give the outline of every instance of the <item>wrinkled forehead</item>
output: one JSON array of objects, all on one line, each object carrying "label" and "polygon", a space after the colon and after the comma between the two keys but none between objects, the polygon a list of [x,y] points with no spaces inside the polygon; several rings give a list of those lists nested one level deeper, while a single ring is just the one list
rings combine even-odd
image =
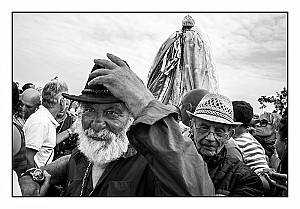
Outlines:
[{"label": "wrinkled forehead", "polygon": [[117,109],[123,112],[129,112],[128,108],[126,107],[124,103],[112,103],[104,104],[92,103],[88,103],[83,102],[79,103],[80,107],[84,109],[85,108],[89,108],[93,107],[92,108],[101,110],[101,109],[105,110],[103,109]]}]

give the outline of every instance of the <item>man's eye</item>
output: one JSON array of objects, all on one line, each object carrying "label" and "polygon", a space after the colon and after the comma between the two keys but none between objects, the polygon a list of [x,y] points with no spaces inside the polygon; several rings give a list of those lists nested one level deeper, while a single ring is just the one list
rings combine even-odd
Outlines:
[{"label": "man's eye", "polygon": [[106,114],[109,116],[114,117],[118,117],[119,115],[117,112],[113,111],[106,111]]},{"label": "man's eye", "polygon": [[203,126],[198,127],[196,128],[202,132],[206,132],[209,131],[209,127]]}]

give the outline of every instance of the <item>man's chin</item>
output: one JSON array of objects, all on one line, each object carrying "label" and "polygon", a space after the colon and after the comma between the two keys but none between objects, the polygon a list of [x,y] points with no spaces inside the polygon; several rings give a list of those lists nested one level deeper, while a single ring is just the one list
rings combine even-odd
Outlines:
[{"label": "man's chin", "polygon": [[208,149],[210,150],[204,149],[200,149],[200,154],[203,156],[207,157],[211,157],[215,155],[216,155],[216,152],[217,151],[213,150]]}]

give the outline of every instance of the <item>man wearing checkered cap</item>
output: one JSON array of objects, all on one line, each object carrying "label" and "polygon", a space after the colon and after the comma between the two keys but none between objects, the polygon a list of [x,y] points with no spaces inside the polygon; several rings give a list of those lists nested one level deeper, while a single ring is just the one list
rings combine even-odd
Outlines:
[{"label": "man wearing checkered cap", "polygon": [[263,185],[260,179],[255,172],[248,167],[245,163],[240,161],[237,159],[227,156],[227,151],[225,145],[229,139],[233,136],[235,132],[234,128],[242,124],[239,122],[234,122],[232,102],[226,97],[222,95],[209,93],[205,95],[199,103],[194,113],[187,111],[188,114],[191,118],[191,133],[190,135],[198,151],[202,156],[208,167],[210,176],[215,187],[216,194],[222,196],[263,196]]}]

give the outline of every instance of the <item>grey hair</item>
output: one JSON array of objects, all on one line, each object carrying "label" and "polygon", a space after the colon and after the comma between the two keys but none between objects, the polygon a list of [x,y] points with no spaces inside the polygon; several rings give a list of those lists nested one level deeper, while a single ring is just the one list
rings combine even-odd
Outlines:
[{"label": "grey hair", "polygon": [[66,83],[58,80],[53,80],[45,84],[42,91],[42,105],[47,108],[50,108],[55,106],[59,101],[59,99],[62,93],[67,93],[68,91],[68,87]]}]

